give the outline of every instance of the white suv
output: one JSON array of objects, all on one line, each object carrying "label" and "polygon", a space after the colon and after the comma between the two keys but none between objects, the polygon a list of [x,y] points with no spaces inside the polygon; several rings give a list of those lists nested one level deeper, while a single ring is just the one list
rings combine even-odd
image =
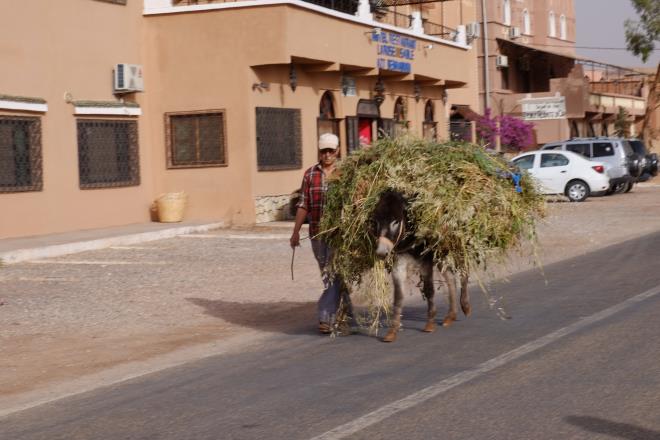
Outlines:
[{"label": "white suv", "polygon": [[611,181],[611,187],[608,192],[626,192],[631,189],[635,180],[639,177],[641,169],[639,159],[627,140],[611,137],[595,137],[591,138],[575,138],[563,141],[548,143],[543,146],[541,150],[560,150],[571,151],[580,154],[589,159],[605,163],[607,167],[607,174]]}]

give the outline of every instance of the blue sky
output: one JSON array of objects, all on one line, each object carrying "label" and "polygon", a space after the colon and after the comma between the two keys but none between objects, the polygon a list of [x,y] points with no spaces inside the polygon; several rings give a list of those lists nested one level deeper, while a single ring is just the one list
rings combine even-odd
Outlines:
[{"label": "blue sky", "polygon": [[[630,0],[574,0],[576,17],[576,46],[619,48],[625,48],[624,21],[629,18],[637,21],[637,16]],[[655,51],[646,64],[626,50],[595,50],[580,48],[576,49],[578,55],[598,61],[615,65],[635,67],[656,67],[660,60],[660,50]],[[660,49],[660,44],[656,44],[656,49]]]}]

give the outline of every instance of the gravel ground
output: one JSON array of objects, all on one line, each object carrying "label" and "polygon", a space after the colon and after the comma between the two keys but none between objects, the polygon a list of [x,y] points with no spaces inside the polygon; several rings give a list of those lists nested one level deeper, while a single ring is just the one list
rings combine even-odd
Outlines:
[{"label": "gravel ground", "polygon": [[[308,243],[295,253],[295,282],[290,279],[291,252],[288,242],[291,225],[243,229],[224,229],[210,233],[185,236],[137,245],[85,252],[63,257],[4,266],[0,270],[0,409],[25,393],[40,391],[129,362],[157,360],[159,356],[196,345],[254,333],[313,334],[315,326],[315,304],[320,288],[318,270]],[[539,229],[540,240],[539,255],[544,265],[602,248],[615,243],[660,230],[660,186],[652,182],[638,185],[630,194],[588,199],[585,203],[573,204],[557,200],[549,202],[549,216]],[[514,255],[505,267],[497,267],[492,272],[498,276],[533,268],[533,257]],[[473,295],[473,301],[483,300],[482,295]]]}]

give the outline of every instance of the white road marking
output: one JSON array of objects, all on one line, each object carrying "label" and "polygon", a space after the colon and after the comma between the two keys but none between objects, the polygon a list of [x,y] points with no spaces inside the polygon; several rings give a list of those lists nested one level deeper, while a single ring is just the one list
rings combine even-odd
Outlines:
[{"label": "white road marking", "polygon": [[81,260],[31,260],[26,263],[35,264],[53,264],[76,265],[165,265],[170,263],[164,262],[148,262],[110,261]]},{"label": "white road marking", "polygon": [[291,235],[283,234],[261,234],[257,235],[237,234],[220,235],[208,234],[197,234],[193,235],[180,235],[180,237],[185,238],[212,238],[235,239],[264,240],[283,239],[289,239]]},{"label": "white road marking", "polygon": [[378,423],[400,412],[407,410],[471,380],[546,346],[566,336],[570,335],[595,323],[601,321],[660,293],[660,285],[595,314],[585,317],[570,325],[548,334],[508,352],[487,361],[471,369],[466,370],[443,380],[401,399],[380,408],[354,420],[313,438],[312,440],[330,440],[346,438],[368,427]]}]

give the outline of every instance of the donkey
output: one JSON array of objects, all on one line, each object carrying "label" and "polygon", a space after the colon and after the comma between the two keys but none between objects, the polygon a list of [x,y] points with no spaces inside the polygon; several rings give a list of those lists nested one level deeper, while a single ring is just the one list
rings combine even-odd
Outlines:
[{"label": "donkey", "polygon": [[[414,243],[414,231],[415,225],[410,222],[407,215],[407,202],[401,194],[395,191],[387,190],[381,196],[374,210],[373,219],[377,241],[376,256],[383,259],[394,252],[392,272],[394,291],[393,321],[388,333],[383,337],[384,342],[395,342],[399,328],[402,310],[404,283],[408,276],[408,268],[412,265],[419,267],[422,285],[422,292],[427,301],[427,320],[423,332],[433,332],[436,328],[435,316],[437,312],[434,301],[433,270],[434,266],[432,253],[424,251],[423,247]],[[442,326],[450,326],[456,319],[456,305],[455,301],[456,291],[455,282],[453,273],[439,265],[438,268],[448,288],[449,311],[443,320]],[[464,275],[461,279],[461,308],[467,317],[471,311],[467,289],[468,277]]]}]

